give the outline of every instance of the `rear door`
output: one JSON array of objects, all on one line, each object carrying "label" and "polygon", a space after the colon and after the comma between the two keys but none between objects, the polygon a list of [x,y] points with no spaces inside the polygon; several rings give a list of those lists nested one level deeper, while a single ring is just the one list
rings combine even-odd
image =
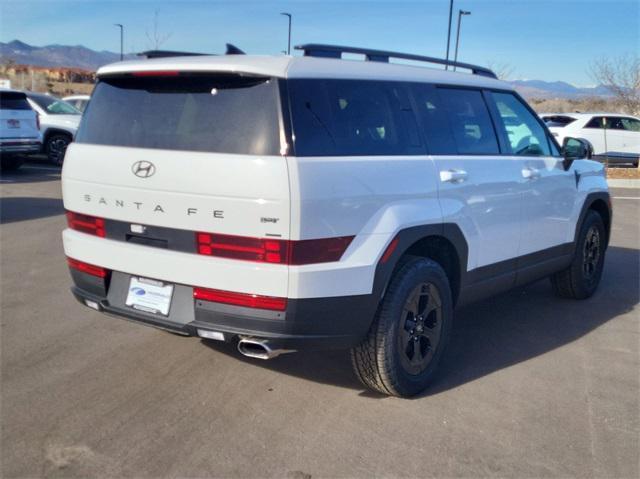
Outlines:
[{"label": "rear door", "polygon": [[8,140],[36,140],[39,136],[39,132],[37,124],[36,115],[27,101],[24,93],[16,92],[0,92],[0,138],[5,141]]},{"label": "rear door", "polygon": [[479,280],[491,277],[504,276],[505,286],[511,281],[515,270],[515,261],[510,261],[518,256],[522,223],[522,197],[519,162],[501,156],[499,141],[482,90],[472,89],[416,85],[414,89],[416,105],[426,138],[428,149],[435,163],[439,177],[439,195],[444,221],[459,225],[468,242],[468,270],[477,270],[475,278]]},{"label": "rear door", "polygon": [[[209,232],[256,238],[270,237],[289,239],[289,191],[286,159],[280,153],[281,147],[279,99],[277,80],[264,77],[249,77],[232,74],[194,74],[171,72],[148,73],[102,78],[95,89],[75,141],[67,151],[63,173],[63,188],[65,209],[129,223],[164,227],[162,235],[172,235],[171,231]],[[154,238],[164,242],[168,238]]]},{"label": "rear door", "polygon": [[607,140],[610,152],[620,154],[631,153],[640,154],[640,121],[633,118],[621,117],[607,117]]}]

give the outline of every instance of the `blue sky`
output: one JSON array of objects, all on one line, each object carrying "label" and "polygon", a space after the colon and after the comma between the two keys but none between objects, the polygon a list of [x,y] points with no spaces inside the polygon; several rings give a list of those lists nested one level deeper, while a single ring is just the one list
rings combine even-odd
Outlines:
[{"label": "blue sky", "polygon": [[[45,0],[0,0],[0,41],[6,42],[16,38],[33,45],[59,44],[82,45],[98,50],[119,51],[119,31],[112,23],[123,23],[125,27],[125,51],[140,51],[151,47],[145,33],[152,30],[154,11],[159,11],[159,32],[172,35],[161,47],[168,49],[214,52],[222,51],[225,42],[231,42],[250,53],[277,54],[286,47],[286,18],[279,15],[283,10],[293,14],[293,44],[319,42],[370,47],[445,57],[449,0],[393,1],[221,1],[87,0],[79,1]],[[640,0],[455,0],[454,9],[470,10],[473,15],[463,18],[459,60],[475,63],[508,64],[514,69],[513,78],[567,81],[579,86],[594,84],[588,73],[589,65],[595,58],[640,52]],[[451,43],[455,42],[455,17]]]}]

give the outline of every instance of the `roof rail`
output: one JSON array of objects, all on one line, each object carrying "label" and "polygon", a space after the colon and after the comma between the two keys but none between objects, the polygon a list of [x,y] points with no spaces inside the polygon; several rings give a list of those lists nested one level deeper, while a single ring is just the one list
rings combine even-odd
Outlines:
[{"label": "roof rail", "polygon": [[164,50],[150,50],[136,54],[139,56],[146,57],[147,59],[158,58],[174,57],[183,56],[197,56],[210,55],[206,53],[185,52]]},{"label": "roof rail", "polygon": [[306,44],[295,46],[295,49],[304,51],[304,56],[306,56],[341,59],[344,53],[364,54],[367,61],[388,62],[390,58],[404,59],[442,65],[453,66],[470,70],[473,74],[480,75],[492,78],[497,78],[496,74],[488,68],[471,64],[442,59],[433,57],[403,53],[354,47],[319,44]]}]

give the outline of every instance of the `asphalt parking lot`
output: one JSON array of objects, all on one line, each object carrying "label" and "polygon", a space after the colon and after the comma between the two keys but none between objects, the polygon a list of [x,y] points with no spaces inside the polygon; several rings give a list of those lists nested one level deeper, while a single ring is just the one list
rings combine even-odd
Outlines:
[{"label": "asphalt parking lot", "polygon": [[582,302],[555,299],[546,280],[457,312],[453,338],[439,378],[427,393],[411,401],[384,397],[364,391],[352,374],[347,352],[299,353],[265,361],[244,359],[229,345],[182,337],[99,314],[77,304],[68,291],[70,281],[59,235],[65,224],[57,169],[32,163],[18,173],[2,175],[0,244],[2,477],[22,477],[367,477],[374,476],[437,477],[639,477],[640,445],[640,355],[639,298],[640,192],[636,189],[615,190],[613,234],[601,288],[592,299]]}]

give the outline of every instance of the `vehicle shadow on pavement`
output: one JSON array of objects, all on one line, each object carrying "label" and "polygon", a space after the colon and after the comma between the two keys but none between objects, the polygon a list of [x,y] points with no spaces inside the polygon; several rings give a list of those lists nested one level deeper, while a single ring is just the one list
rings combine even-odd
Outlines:
[{"label": "vehicle shadow on pavement", "polygon": [[[463,308],[456,312],[454,327],[448,349],[434,383],[418,399],[447,391],[495,372],[546,353],[578,339],[612,319],[633,309],[640,301],[640,250],[615,247],[610,247],[600,288],[592,298],[584,301],[561,299],[554,296],[548,280],[542,280],[530,285]],[[284,355],[268,361],[244,358],[230,345],[204,341],[212,349],[238,358],[254,367],[260,367],[309,380],[362,391],[361,396],[376,398],[386,397],[364,390],[351,370],[349,351],[303,352]]]},{"label": "vehicle shadow on pavement", "polygon": [[2,197],[0,200],[0,224],[4,224],[53,216],[64,214],[63,201],[57,198],[27,197]]},{"label": "vehicle shadow on pavement", "polygon": [[45,167],[35,163],[28,163],[16,171],[2,171],[0,174],[0,184],[13,184],[30,183],[54,181],[60,180],[61,170],[62,169],[50,166]]}]

